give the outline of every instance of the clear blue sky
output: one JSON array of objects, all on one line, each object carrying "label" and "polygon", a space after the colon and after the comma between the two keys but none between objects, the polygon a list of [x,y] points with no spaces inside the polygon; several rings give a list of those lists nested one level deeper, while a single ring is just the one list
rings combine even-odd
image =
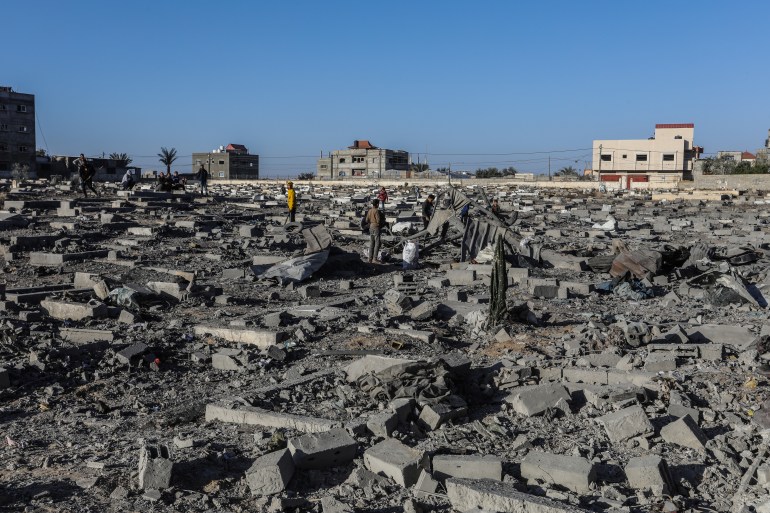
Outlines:
[{"label": "clear blue sky", "polygon": [[29,0],[3,2],[5,49],[0,57],[0,85],[35,94],[38,118],[37,145],[53,154],[128,152],[145,169],[160,169],[156,154],[161,146],[178,148],[178,170],[190,171],[192,151],[206,151],[228,143],[240,143],[262,156],[262,175],[290,175],[315,169],[315,155],[351,145],[354,139],[368,139],[378,146],[428,154],[432,168],[450,163],[454,169],[512,165],[523,171],[546,172],[547,156],[524,153],[574,149],[579,151],[552,154],[554,169],[588,160],[593,139],[647,138],[657,123],[695,122],[695,142],[711,153],[721,149],[754,150],[762,146],[770,124],[770,74],[767,24],[770,19],[770,1],[592,1],[386,1],[378,2],[300,1],[93,1]]}]

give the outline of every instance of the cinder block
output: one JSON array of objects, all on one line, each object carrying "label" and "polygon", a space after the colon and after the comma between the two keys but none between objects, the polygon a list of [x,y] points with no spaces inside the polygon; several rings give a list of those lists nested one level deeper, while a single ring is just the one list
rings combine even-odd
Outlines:
[{"label": "cinder block", "polygon": [[618,411],[610,413],[598,418],[597,421],[604,426],[608,436],[611,441],[617,443],[638,436],[653,432],[653,427],[641,406],[637,405],[633,405]]},{"label": "cinder block", "polygon": [[709,440],[693,419],[687,415],[663,427],[660,432],[662,438],[667,442],[698,450],[699,451],[705,451],[705,444]]},{"label": "cinder block", "polygon": [[438,429],[442,425],[455,418],[464,417],[467,413],[467,406],[454,407],[443,403],[433,405],[427,405],[423,407],[419,417],[419,422],[421,426],[427,429],[432,430]]},{"label": "cinder block", "polygon": [[142,489],[163,489],[169,487],[172,478],[173,464],[169,449],[166,445],[145,445],[140,449],[139,464],[139,487]]},{"label": "cinder block", "polygon": [[666,462],[660,456],[654,455],[648,455],[644,456],[636,457],[631,458],[625,468],[625,472],[631,487],[635,489],[646,489],[651,490],[656,496],[669,495],[671,488],[671,479]]},{"label": "cinder block", "polygon": [[414,488],[414,496],[418,498],[426,498],[431,496],[437,492],[440,484],[437,480],[433,478],[431,474],[425,470],[422,470]]},{"label": "cinder block", "polygon": [[405,445],[396,439],[388,438],[367,450],[364,454],[364,463],[370,471],[387,476],[403,487],[409,487],[415,484],[419,476],[419,463],[422,457],[422,452]]},{"label": "cinder block", "polygon": [[473,285],[476,279],[476,272],[473,270],[449,270],[446,274],[446,279],[448,279],[450,284],[454,286],[461,285]]},{"label": "cinder block", "polygon": [[524,387],[516,389],[504,399],[517,413],[528,417],[542,414],[549,408],[563,407],[569,404],[571,397],[565,387],[557,383],[548,383],[546,384]]},{"label": "cinder block", "polygon": [[594,467],[587,459],[580,457],[559,455],[536,451],[532,451],[522,459],[520,467],[521,476],[529,480],[537,480],[562,486],[577,493],[585,493],[589,491],[590,484],[594,482],[596,477],[596,472]]},{"label": "cinder block", "polygon": [[440,480],[444,480],[450,477],[463,478],[469,478],[490,479],[498,481],[502,481],[502,460],[496,456],[488,455],[438,455],[433,457],[432,462],[433,475]]},{"label": "cinder block", "polygon": [[390,437],[394,430],[398,427],[399,419],[398,413],[391,411],[384,411],[373,415],[368,418],[366,424],[367,429],[375,436],[385,438]]},{"label": "cinder block", "polygon": [[252,465],[246,472],[245,476],[246,482],[250,489],[252,496],[261,496],[279,493],[284,490],[286,486],[293,476],[295,469],[294,463],[288,449],[283,449],[262,456],[256,459]]},{"label": "cinder block", "polygon": [[288,443],[288,449],[297,468],[306,469],[320,469],[347,464],[354,459],[358,448],[357,443],[344,428],[336,428],[325,432],[317,433],[308,433],[296,438],[290,439]]}]

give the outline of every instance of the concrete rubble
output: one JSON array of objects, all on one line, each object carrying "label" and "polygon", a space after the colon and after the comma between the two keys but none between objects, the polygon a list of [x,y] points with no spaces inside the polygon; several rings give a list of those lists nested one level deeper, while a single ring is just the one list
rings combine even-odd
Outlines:
[{"label": "concrete rubble", "polygon": [[[212,195],[200,198],[192,190],[158,194],[142,183],[132,192],[105,189],[102,197],[76,198],[68,185],[38,181],[6,190],[0,227],[0,421],[4,449],[0,455],[0,510],[303,512],[397,511],[600,512],[770,511],[770,320],[768,316],[770,200],[748,191],[707,194],[541,190],[513,184],[494,187],[420,184],[420,198],[412,187],[390,185],[382,240],[385,264],[366,263],[367,236],[359,223],[376,183],[298,185],[298,222],[287,224],[280,183],[208,184]],[[503,322],[488,322],[493,267],[507,284]],[[421,204],[428,192],[437,194],[437,211],[427,229],[422,231]],[[406,240],[419,241],[419,263],[400,261]],[[501,236],[506,260],[495,268],[492,249]],[[503,213],[496,217],[487,209],[489,199],[498,197]],[[472,217],[463,225],[456,213],[470,201]]]}]

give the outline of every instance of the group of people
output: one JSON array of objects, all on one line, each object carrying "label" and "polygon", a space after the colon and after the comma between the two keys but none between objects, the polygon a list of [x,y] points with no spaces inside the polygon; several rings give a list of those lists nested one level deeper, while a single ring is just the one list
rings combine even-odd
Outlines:
[{"label": "group of people", "polygon": [[174,171],[173,176],[169,170],[164,175],[163,171],[159,173],[157,180],[156,190],[161,191],[184,190],[187,181],[185,177],[180,176],[178,171]]}]

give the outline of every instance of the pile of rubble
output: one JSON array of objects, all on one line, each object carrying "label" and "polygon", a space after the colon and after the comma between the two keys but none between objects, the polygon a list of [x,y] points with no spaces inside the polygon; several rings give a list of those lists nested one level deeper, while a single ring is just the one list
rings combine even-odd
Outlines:
[{"label": "pile of rubble", "polygon": [[[380,265],[366,263],[367,235],[361,233],[360,220],[377,187],[316,184],[299,191],[298,223],[288,223],[279,184],[213,185],[207,198],[189,192],[113,191],[96,198],[76,199],[67,185],[41,182],[7,192],[0,218],[0,253],[4,257],[0,326],[0,427],[4,436],[0,474],[0,509],[104,511],[485,511],[513,512],[604,511],[770,511],[770,435],[770,323],[767,318],[769,201],[757,195],[719,196],[710,201],[507,187],[400,187],[390,191]],[[420,210],[428,192],[437,196],[431,223],[424,230]],[[419,261],[405,263],[399,258],[407,242],[418,242]],[[489,320],[490,298],[502,311],[502,320]],[[502,212],[491,210],[489,197],[498,197]],[[499,294],[489,293],[494,273]]]}]

